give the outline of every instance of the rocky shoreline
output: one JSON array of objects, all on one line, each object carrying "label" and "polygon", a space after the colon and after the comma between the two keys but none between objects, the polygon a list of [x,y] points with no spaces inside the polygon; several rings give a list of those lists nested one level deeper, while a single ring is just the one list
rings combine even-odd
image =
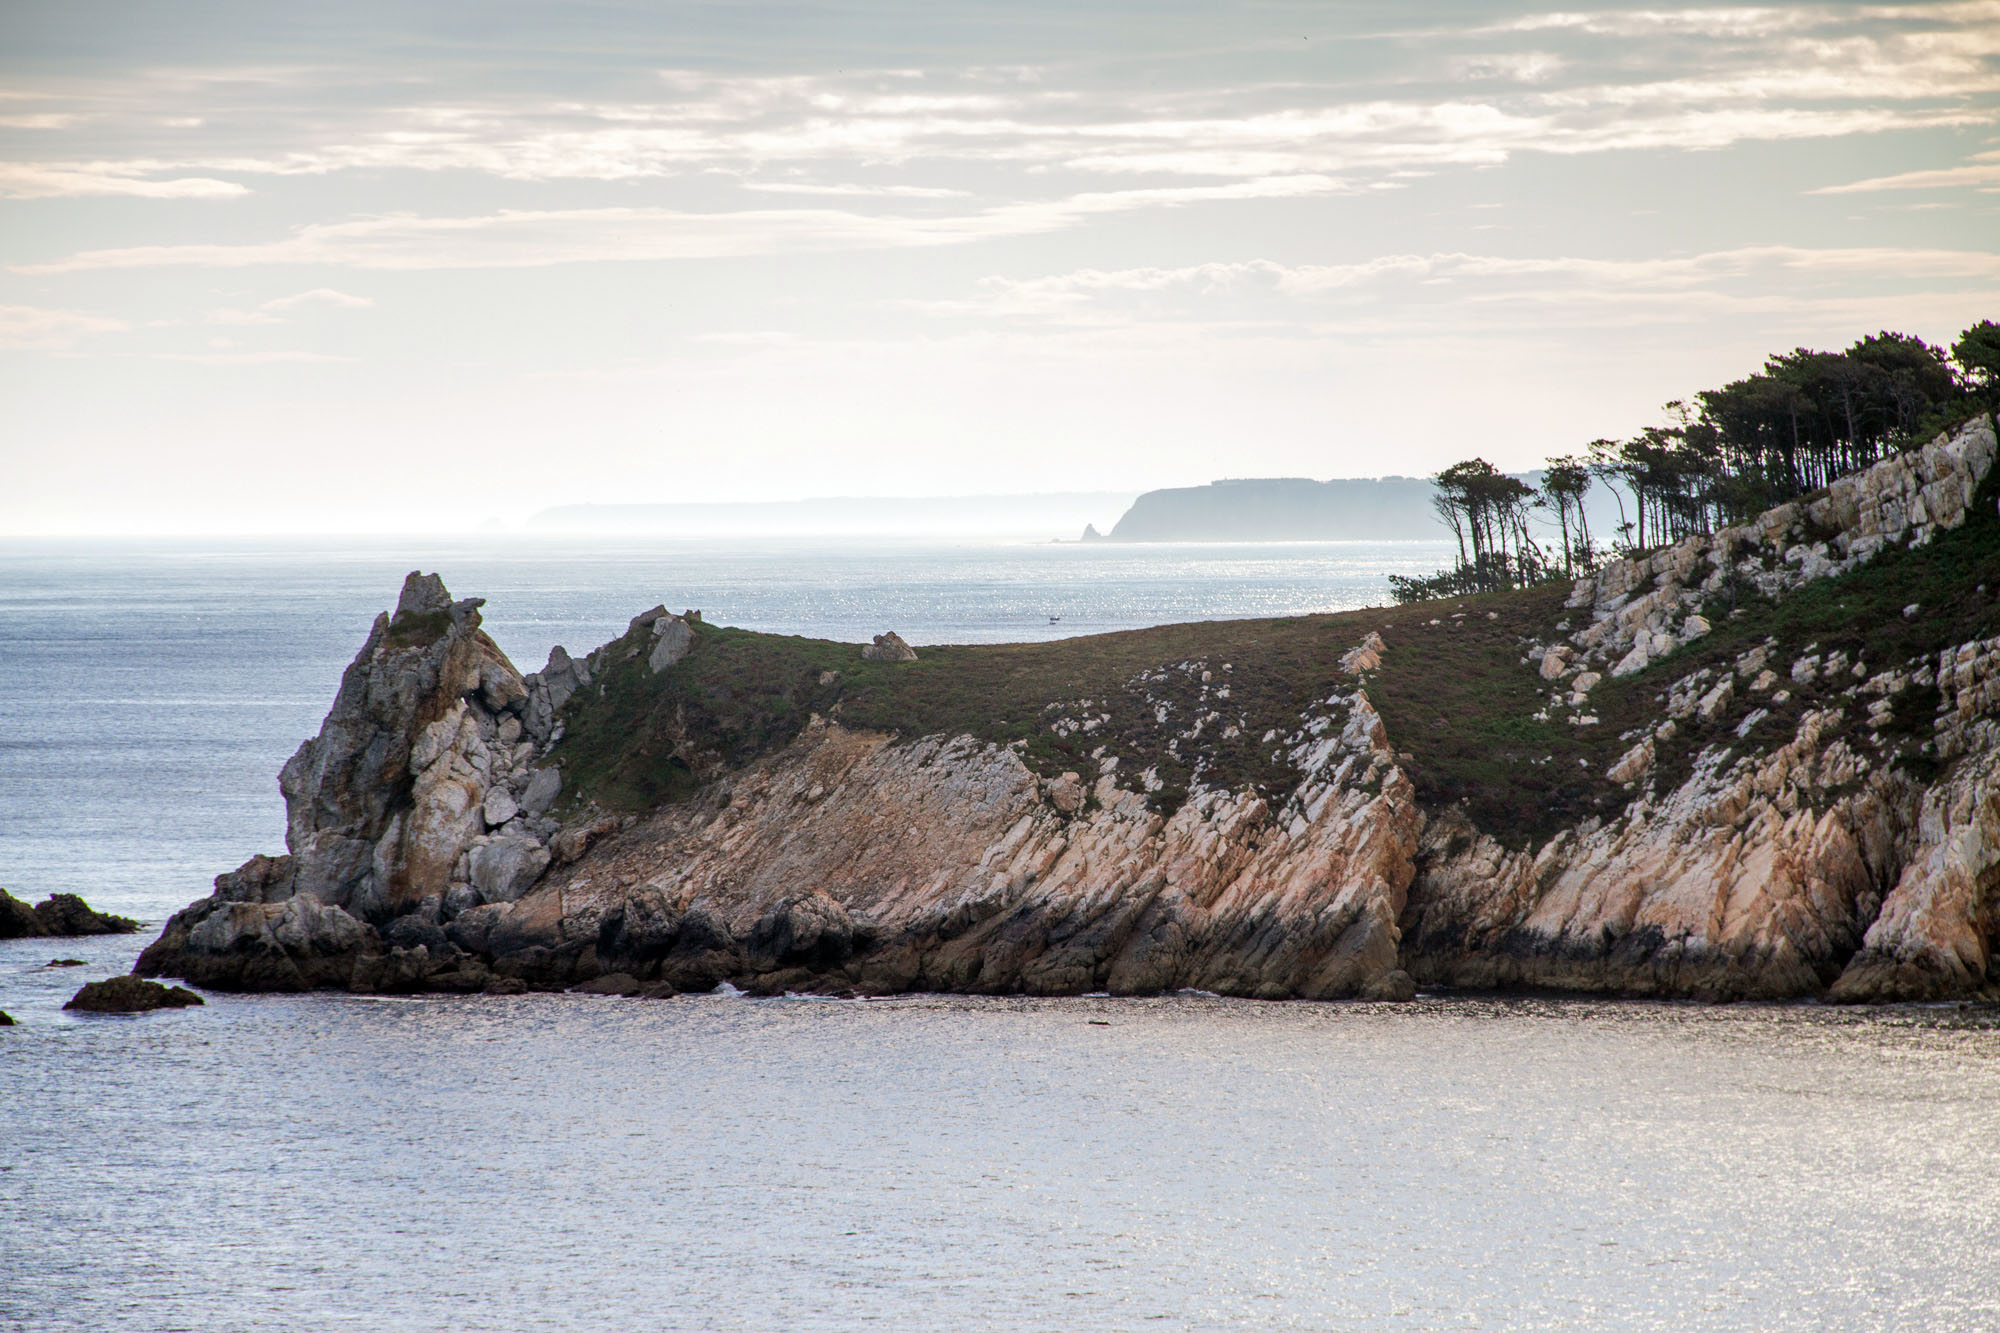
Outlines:
[{"label": "rocky shoreline", "polygon": [[[1794,639],[1809,599],[1892,589],[1932,544],[1991,541],[1995,427],[1983,419],[1753,523],[1605,567],[1532,633],[1512,628],[1522,603],[1454,602],[1426,621],[1354,613],[1322,620],[1342,641],[1308,672],[1283,725],[1258,728],[1246,702],[1259,685],[1220,654],[1160,663],[1130,683],[1192,775],[1183,791],[1163,792],[1163,763],[1136,769],[1104,745],[1073,770],[1045,760],[1114,722],[1105,694],[1049,699],[1035,738],[904,732],[842,721],[841,670],[818,670],[806,685],[833,702],[759,749],[710,737],[661,691],[724,650],[697,613],[644,612],[617,641],[523,677],[480,627],[479,600],[454,601],[434,575],[413,574],[347,671],[324,727],[283,768],[288,853],[252,859],[171,920],[134,971],[227,990],[494,991],[571,987],[657,996],[729,983],[753,992],[1157,993],[1186,987],[1260,998],[1407,998],[1418,984],[1712,999],[1818,997],[1850,1002],[2000,996],[2000,635],[1983,582],[1946,621],[1913,603],[1890,632],[1841,650]],[[1426,735],[1394,732],[1378,703],[1397,672],[1443,642],[1486,645],[1536,698],[1514,729],[1554,738],[1533,761],[1589,768],[1600,807],[1532,839],[1428,795]],[[620,725],[627,698],[668,717],[670,734],[642,757],[663,796],[621,807],[564,738],[587,715]],[[1222,780],[1201,758],[1219,745],[1249,746],[1282,783]],[[919,672],[928,664],[886,635],[852,669]],[[1563,759],[1560,744],[1616,727],[1614,762]]]}]

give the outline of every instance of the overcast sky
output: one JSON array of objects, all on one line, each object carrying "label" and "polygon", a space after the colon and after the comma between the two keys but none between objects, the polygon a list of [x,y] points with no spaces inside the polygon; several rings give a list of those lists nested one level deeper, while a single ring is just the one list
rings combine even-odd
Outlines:
[{"label": "overcast sky", "polygon": [[1474,453],[1514,468],[1658,421],[1661,402],[1749,372],[1773,349],[1838,345],[1885,326],[1944,341],[2000,304],[2000,3],[1674,8],[1391,3],[525,3],[174,4],[7,0],[0,31],[0,532],[457,528],[566,503],[1135,489],[1233,476],[1422,474]]}]

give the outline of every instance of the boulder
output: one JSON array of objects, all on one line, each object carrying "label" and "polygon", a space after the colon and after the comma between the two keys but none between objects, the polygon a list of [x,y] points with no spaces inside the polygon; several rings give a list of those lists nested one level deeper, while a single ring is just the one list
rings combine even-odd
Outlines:
[{"label": "boulder", "polygon": [[535,770],[530,778],[520,800],[520,809],[532,818],[541,816],[549,810],[560,794],[562,786],[561,770],[551,767]]},{"label": "boulder", "polygon": [[178,986],[169,987],[130,974],[85,984],[63,1009],[93,1012],[142,1012],[161,1009],[204,1005],[202,997],[191,990]]},{"label": "boulder", "polygon": [[1654,764],[1656,754],[1654,741],[1650,737],[1630,749],[1605,772],[1609,780],[1620,783],[1632,782],[1645,775]]},{"label": "boulder", "polygon": [[553,838],[552,847],[555,864],[567,864],[580,859],[592,844],[617,829],[617,821],[607,817],[586,824],[564,829]]},{"label": "boulder", "polygon": [[1361,990],[1359,996],[1362,1000],[1378,1002],[1407,1002],[1414,999],[1416,994],[1416,983],[1407,971],[1397,968],[1384,973],[1370,981]]},{"label": "boulder", "polygon": [[692,629],[685,618],[674,616],[663,616],[653,622],[653,644],[648,659],[650,670],[656,674],[670,667],[686,656],[693,643]]},{"label": "boulder", "polygon": [[1075,815],[1082,809],[1085,803],[1087,792],[1079,774],[1073,771],[1066,771],[1056,778],[1048,780],[1044,783],[1045,792],[1051,804],[1060,812],[1066,815]]},{"label": "boulder", "polygon": [[482,818],[487,827],[496,828],[505,824],[519,813],[521,807],[514,797],[505,788],[496,788],[489,792],[482,807]]},{"label": "boulder", "polygon": [[1610,674],[1615,678],[1621,678],[1641,671],[1650,664],[1652,654],[1650,638],[1641,638],[1611,669]]},{"label": "boulder", "polygon": [[503,835],[471,850],[469,880],[488,903],[516,901],[525,893],[549,866],[552,858],[549,850],[539,843],[524,837]]},{"label": "boulder", "polygon": [[862,647],[861,655],[865,660],[904,662],[917,660],[917,653],[894,631],[874,636],[873,644]]},{"label": "boulder", "polygon": [[10,1027],[16,1025],[16,1021],[4,1011],[0,1011],[0,1027]]},{"label": "boulder", "polygon": [[432,968],[431,955],[426,947],[420,945],[412,949],[394,948],[389,953],[365,955],[355,959],[347,988],[354,993],[383,993],[394,994],[420,992],[427,989]]}]

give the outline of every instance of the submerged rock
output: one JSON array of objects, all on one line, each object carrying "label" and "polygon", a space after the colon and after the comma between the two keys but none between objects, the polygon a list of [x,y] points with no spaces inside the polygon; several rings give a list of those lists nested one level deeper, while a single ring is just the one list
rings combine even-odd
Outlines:
[{"label": "submerged rock", "polygon": [[194,992],[179,986],[170,987],[134,976],[126,975],[86,984],[63,1007],[67,1010],[98,1012],[142,1012],[161,1009],[204,1005],[204,999]]}]

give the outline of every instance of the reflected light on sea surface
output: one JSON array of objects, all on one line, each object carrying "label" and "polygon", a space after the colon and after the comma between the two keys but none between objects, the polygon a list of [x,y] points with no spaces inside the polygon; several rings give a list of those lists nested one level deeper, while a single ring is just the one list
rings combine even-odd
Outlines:
[{"label": "reflected light on sea surface", "polygon": [[[207,1009],[140,1019],[64,1018],[38,1002],[6,1036],[0,1078],[11,1130],[0,1173],[0,1231],[19,1238],[0,1283],[0,1315],[29,1330],[389,1328],[528,1330],[958,1328],[1991,1329],[2000,1315],[2000,1042],[1991,1028],[1953,1012],[1427,999],[1405,1007],[1217,1000],[1013,1000],[927,997],[841,1002],[686,997],[661,1003],[561,996],[375,999],[213,996]],[[0,970],[40,960],[8,944]]]}]

